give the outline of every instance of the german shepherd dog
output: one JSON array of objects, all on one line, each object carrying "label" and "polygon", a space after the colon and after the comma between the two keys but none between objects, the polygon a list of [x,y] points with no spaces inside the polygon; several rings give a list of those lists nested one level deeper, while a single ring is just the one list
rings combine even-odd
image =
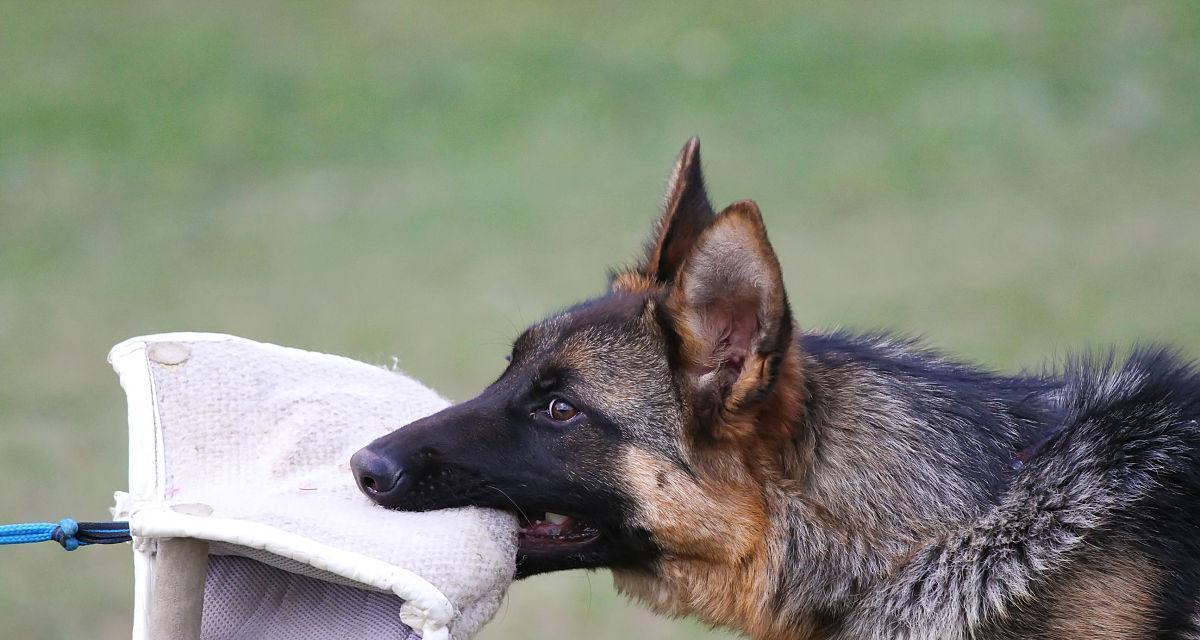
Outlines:
[{"label": "german shepherd dog", "polygon": [[518,576],[578,568],[611,568],[619,590],[668,615],[688,615],[762,639],[1200,638],[1200,374],[1168,349],[1138,348],[1128,358],[1074,358],[1052,373],[1008,377],[955,362],[909,339],[880,334],[808,333],[796,329],[777,262],[756,203],[740,200],[716,214],[706,195],[696,138],[678,155],[658,224],[637,267],[613,274],[607,292],[535,324],[515,339],[508,368],[478,396],[380,438],[353,456],[352,467],[362,490],[378,504],[394,509],[427,510],[473,505],[509,510],[520,518]]}]

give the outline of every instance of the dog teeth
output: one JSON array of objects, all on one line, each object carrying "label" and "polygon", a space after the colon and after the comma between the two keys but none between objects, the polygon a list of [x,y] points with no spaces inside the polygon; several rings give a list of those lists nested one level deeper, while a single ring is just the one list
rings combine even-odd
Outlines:
[{"label": "dog teeth", "polygon": [[550,512],[546,512],[544,516],[544,521],[557,525],[561,525],[567,521],[568,517],[564,515],[559,514]]}]

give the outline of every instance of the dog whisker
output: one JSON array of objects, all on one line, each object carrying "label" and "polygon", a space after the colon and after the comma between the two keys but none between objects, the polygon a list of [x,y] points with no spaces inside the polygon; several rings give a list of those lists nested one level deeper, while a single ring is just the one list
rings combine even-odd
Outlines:
[{"label": "dog whisker", "polygon": [[483,485],[488,488],[496,491],[512,504],[519,514],[527,521],[532,521],[532,520],[510,496],[498,487],[488,484],[490,485]]}]

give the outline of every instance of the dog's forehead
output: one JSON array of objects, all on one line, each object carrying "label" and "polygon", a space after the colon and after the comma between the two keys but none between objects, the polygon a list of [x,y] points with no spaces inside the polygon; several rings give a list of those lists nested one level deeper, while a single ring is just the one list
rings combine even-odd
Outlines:
[{"label": "dog's forehead", "polygon": [[632,338],[641,336],[645,327],[641,321],[649,299],[644,296],[621,293],[615,293],[585,301],[551,316],[527,329],[514,343],[514,350],[518,356],[553,358],[569,349],[582,352],[629,343]]}]

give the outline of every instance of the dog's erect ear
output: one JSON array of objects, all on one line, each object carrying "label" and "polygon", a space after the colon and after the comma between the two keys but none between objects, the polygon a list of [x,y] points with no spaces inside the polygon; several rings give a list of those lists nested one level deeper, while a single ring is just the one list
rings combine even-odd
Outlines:
[{"label": "dog's erect ear", "polygon": [[663,211],[647,248],[647,255],[636,271],[653,282],[662,283],[670,282],[700,235],[714,221],[715,215],[706,192],[702,175],[699,138],[691,137],[680,152],[668,184]]},{"label": "dog's erect ear", "polygon": [[726,416],[753,405],[771,390],[792,339],[792,321],[778,261],[769,242],[759,209],[753,201],[740,201],[729,206],[701,234],[678,272],[666,301],[666,308],[679,339],[677,365],[697,396],[698,407],[721,410]]}]

